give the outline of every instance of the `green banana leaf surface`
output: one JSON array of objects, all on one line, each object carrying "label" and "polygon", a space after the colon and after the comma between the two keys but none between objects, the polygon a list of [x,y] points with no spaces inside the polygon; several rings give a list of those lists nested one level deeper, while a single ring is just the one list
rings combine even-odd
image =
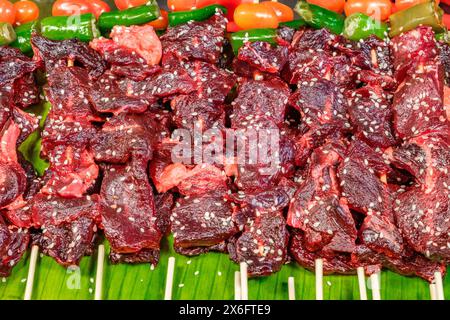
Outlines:
[{"label": "green banana leaf surface", "polygon": [[[168,258],[173,255],[176,259],[173,290],[173,299],[234,299],[234,273],[240,268],[224,254],[210,253],[196,257],[184,257],[173,252],[171,237],[163,239],[160,263],[155,267],[148,264],[134,265],[111,265],[106,255],[103,274],[102,298],[111,300],[118,299],[163,299],[164,295]],[[38,258],[33,286],[32,299],[94,299],[97,256],[83,258],[79,266],[71,267],[67,269],[59,265],[52,259],[41,254]],[[315,275],[292,262],[283,267],[281,271],[270,276],[249,280],[249,299],[288,299],[288,278],[292,276],[295,280],[296,299],[315,299]],[[380,283],[382,299],[411,299],[430,300],[429,284],[422,279],[402,276],[389,271],[383,270]],[[345,276],[333,275],[324,277],[324,299],[353,300],[360,300],[357,276]],[[11,299],[23,299],[25,290],[29,265],[30,252],[28,252],[14,269],[11,276],[7,278],[0,278],[0,300]],[[42,174],[48,164],[39,157],[40,146],[39,133],[37,132],[29,137],[19,149],[28,161],[32,162],[38,173]],[[41,9],[41,17],[51,14],[51,0],[36,0]],[[28,111],[45,117],[51,105],[45,103],[32,108]],[[450,297],[450,279],[448,276],[444,282],[445,297]],[[371,299],[370,281],[367,281],[368,298]],[[110,250],[106,242],[106,254]]]}]

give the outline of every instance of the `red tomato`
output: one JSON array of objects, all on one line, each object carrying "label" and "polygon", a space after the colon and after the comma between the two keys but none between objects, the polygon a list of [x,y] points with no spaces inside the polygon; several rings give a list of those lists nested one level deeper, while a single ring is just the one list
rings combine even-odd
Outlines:
[{"label": "red tomato", "polygon": [[88,2],[84,0],[58,0],[53,4],[52,9],[52,15],[55,16],[67,16],[81,14],[90,13],[91,9]]},{"label": "red tomato", "polygon": [[146,4],[149,0],[114,0],[116,7],[120,10],[128,9],[129,8],[139,6]]},{"label": "red tomato", "polygon": [[444,25],[448,28],[450,28],[450,14],[444,14],[443,17],[442,21]]},{"label": "red tomato", "polygon": [[274,10],[264,5],[257,3],[249,3],[247,4],[240,4],[236,9],[234,13],[234,21],[240,28],[244,30],[248,29],[261,28],[278,28],[278,19]]},{"label": "red tomato", "polygon": [[447,5],[450,5],[450,0],[442,0],[442,4],[443,3]]},{"label": "red tomato", "polygon": [[307,0],[308,3],[322,7],[335,12],[341,13],[344,11],[345,1],[346,0]]},{"label": "red tomato", "polygon": [[28,0],[25,0],[14,3],[15,10],[16,12],[15,17],[15,21],[16,25],[18,25],[33,21],[38,19],[39,15],[39,7],[33,2]]},{"label": "red tomato", "polygon": [[227,24],[227,32],[232,33],[236,32],[241,30],[234,21],[229,21]]},{"label": "red tomato", "polygon": [[91,11],[97,19],[102,13],[106,12],[110,12],[111,9],[107,3],[101,0],[89,0],[89,5],[91,9]]},{"label": "red tomato", "polygon": [[[188,11],[196,7],[196,0],[167,0],[167,7],[172,11]],[[117,0],[119,1],[121,0]]]},{"label": "red tomato", "polygon": [[277,17],[279,22],[283,22],[292,21],[294,18],[294,13],[292,9],[288,6],[279,2],[271,1],[265,1],[260,4],[263,5],[272,9],[275,13]]},{"label": "red tomato", "polygon": [[346,3],[344,8],[346,16],[349,16],[354,13],[362,13],[372,17],[372,18],[383,21],[389,18],[391,14],[392,10],[392,4],[390,0],[348,0]]},{"label": "red tomato", "polygon": [[447,119],[450,121],[450,88],[446,86],[444,86],[444,97],[443,101],[444,105],[444,108],[446,112]]},{"label": "red tomato", "polygon": [[[395,5],[398,11],[407,9],[418,4],[426,2],[428,2],[431,0],[395,0]],[[435,0],[436,4],[439,4],[439,0]]]},{"label": "red tomato", "polygon": [[15,20],[15,9],[14,5],[10,2],[6,0],[0,0],[0,22],[7,22],[11,24],[14,24]]},{"label": "red tomato", "polygon": [[161,12],[161,16],[157,19],[147,24],[150,25],[155,29],[158,30],[163,30],[167,28],[168,24],[168,12],[162,9],[159,11]]}]

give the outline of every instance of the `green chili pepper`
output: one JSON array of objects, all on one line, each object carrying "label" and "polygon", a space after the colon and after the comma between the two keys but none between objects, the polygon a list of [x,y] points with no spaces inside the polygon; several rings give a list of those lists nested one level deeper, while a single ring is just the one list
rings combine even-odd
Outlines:
[{"label": "green chili pepper", "polygon": [[33,21],[16,27],[15,30],[17,37],[15,41],[10,44],[11,47],[14,47],[19,49],[24,53],[30,53],[32,50],[31,44],[30,39],[31,41],[31,35],[33,31],[39,31],[39,27],[40,25],[39,21]]},{"label": "green chili pepper", "polygon": [[203,21],[209,18],[215,14],[219,9],[226,14],[228,10],[224,6],[220,5],[212,5],[202,8],[194,10],[186,11],[169,12],[168,17],[169,26],[171,27],[186,23],[190,21]]},{"label": "green chili pepper", "polygon": [[297,19],[292,21],[284,22],[280,23],[279,26],[283,26],[295,29],[298,29],[303,26],[307,24],[306,23],[303,19]]},{"label": "green chili pepper", "polygon": [[405,10],[399,11],[389,17],[391,26],[390,37],[394,37],[404,32],[412,30],[421,25],[427,26],[431,26],[435,32],[443,32],[445,29],[442,23],[443,10],[439,7],[438,7],[434,1],[430,1],[416,5]]},{"label": "green chili pepper", "polygon": [[315,5],[310,4],[303,1],[299,1],[294,9],[306,23],[308,25],[316,29],[326,28],[335,34],[341,34],[343,30],[344,26],[344,18],[342,15]]},{"label": "green chili pepper", "polygon": [[14,30],[14,29],[10,23],[6,23],[2,22],[0,24],[0,45],[7,45],[16,40],[16,34]]},{"label": "green chili pepper", "polygon": [[381,22],[361,13],[354,13],[346,18],[344,28],[343,35],[348,39],[357,41],[363,39],[365,39],[372,35],[374,35],[381,39],[387,38],[388,26],[386,23]]},{"label": "green chili pepper", "polygon": [[251,42],[262,41],[267,42],[272,44],[276,44],[277,34],[276,29],[250,29],[252,30],[239,31],[231,34],[230,39],[231,45],[235,54],[237,55],[240,48],[247,42]]},{"label": "green chili pepper", "polygon": [[95,17],[90,13],[86,14],[69,16],[56,16],[44,18],[41,22],[41,34],[46,37],[52,40],[63,40],[76,38],[84,42],[88,42],[100,35],[96,25]]},{"label": "green chili pepper", "polygon": [[148,4],[136,7],[131,8],[121,11],[104,12],[100,16],[98,20],[98,26],[102,32],[106,32],[110,30],[117,25],[124,26],[139,25],[147,23],[157,19],[160,17],[160,10],[157,4],[153,2]]},{"label": "green chili pepper", "polygon": [[450,45],[450,32],[444,32],[440,33],[436,33],[435,36],[436,40],[442,42],[449,43]]}]

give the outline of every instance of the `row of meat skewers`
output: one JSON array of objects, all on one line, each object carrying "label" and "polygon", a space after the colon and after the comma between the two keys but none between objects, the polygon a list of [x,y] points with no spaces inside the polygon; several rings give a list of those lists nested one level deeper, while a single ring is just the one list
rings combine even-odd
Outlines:
[{"label": "row of meat skewers", "polygon": [[[248,283],[247,264],[243,261],[240,265],[240,271],[236,271],[234,275],[234,296],[235,300],[248,300]],[[100,244],[98,248],[94,300],[102,300],[103,276],[105,256],[105,246]],[[31,250],[29,268],[24,296],[24,300],[31,300],[33,291],[34,279],[39,251],[38,246],[34,245]],[[164,300],[172,300],[172,293],[175,269],[175,257],[169,257],[166,278]],[[444,300],[444,291],[442,274],[439,272],[435,272],[434,283],[430,283],[430,296],[431,300]],[[323,259],[316,259],[315,264],[315,278],[316,300],[323,300]],[[358,267],[357,271],[360,300],[368,300],[366,285],[366,277],[363,267]],[[370,282],[373,300],[381,300],[380,287],[380,273],[375,273],[370,276]],[[295,285],[295,277],[288,277],[288,300],[296,300]]]}]

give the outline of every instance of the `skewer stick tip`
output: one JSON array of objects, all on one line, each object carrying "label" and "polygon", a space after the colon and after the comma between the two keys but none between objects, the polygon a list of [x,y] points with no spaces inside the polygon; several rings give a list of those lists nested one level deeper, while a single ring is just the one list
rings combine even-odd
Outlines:
[{"label": "skewer stick tip", "polygon": [[289,300],[296,300],[295,295],[295,282],[294,277],[289,277],[288,280],[288,288]]},{"label": "skewer stick tip", "polygon": [[363,267],[358,267],[357,270],[358,281],[359,287],[360,296],[360,300],[367,300],[366,280],[365,276],[365,272]]},{"label": "skewer stick tip", "polygon": [[323,259],[319,259],[321,258],[315,260],[315,267],[316,287],[316,300],[323,300]]},{"label": "skewer stick tip", "polygon": [[240,265],[241,286],[241,300],[248,300],[248,280],[247,263],[245,262],[241,262]]},{"label": "skewer stick tip", "polygon": [[379,272],[375,273],[370,276],[372,293],[372,299],[375,300],[381,300],[380,289],[380,281]]},{"label": "skewer stick tip", "polygon": [[166,279],[165,295],[164,298],[166,300],[171,300],[172,298],[173,278],[174,278],[175,258],[173,257],[169,257],[168,262],[168,269]]},{"label": "skewer stick tip", "polygon": [[39,248],[37,245],[33,245],[31,249],[30,259],[28,272],[25,291],[24,296],[24,300],[31,300],[34,283],[34,281],[36,266],[39,252]]},{"label": "skewer stick tip", "polygon": [[239,271],[236,271],[234,275],[235,300],[241,300],[241,276]]},{"label": "skewer stick tip", "polygon": [[94,299],[97,300],[102,300],[103,275],[104,265],[105,252],[105,248],[103,244],[98,245],[97,267],[96,273],[95,292]]}]

